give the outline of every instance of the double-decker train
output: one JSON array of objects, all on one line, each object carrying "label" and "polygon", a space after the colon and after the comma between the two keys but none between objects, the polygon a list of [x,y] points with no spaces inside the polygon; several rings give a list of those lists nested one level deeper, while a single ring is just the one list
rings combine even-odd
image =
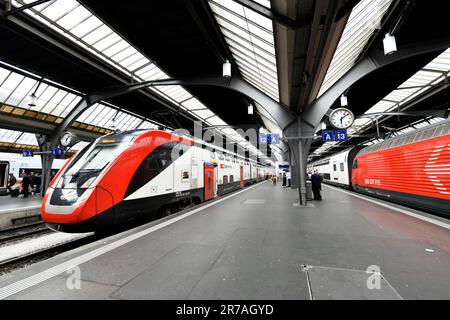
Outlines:
[{"label": "double-decker train", "polygon": [[265,179],[274,173],[274,168],[265,166],[239,155],[206,143],[159,130],[139,130],[111,134],[99,138],[69,159],[54,178],[45,195],[42,206],[42,219],[52,229],[65,232],[81,232],[105,230],[114,225],[120,225],[124,222],[146,215],[156,216],[162,212],[166,215],[185,207],[213,199],[217,196],[226,194]]},{"label": "double-decker train", "polygon": [[446,120],[434,125],[392,138],[366,148],[355,147],[327,158],[311,163],[309,169],[318,171],[322,175],[324,182],[351,189],[357,192],[366,194],[414,208],[443,216],[450,217],[450,121]]},{"label": "double-decker train", "polygon": [[[6,195],[10,192],[7,187],[8,186],[9,176],[11,173],[17,180],[17,184],[20,184],[21,180],[21,176],[22,172],[26,172],[28,175],[32,172],[41,174],[42,169],[42,165],[40,156],[28,157],[24,157],[20,154],[6,153],[0,153],[0,195]],[[52,167],[52,173],[56,174],[57,171],[62,167],[66,160],[54,159]]]}]

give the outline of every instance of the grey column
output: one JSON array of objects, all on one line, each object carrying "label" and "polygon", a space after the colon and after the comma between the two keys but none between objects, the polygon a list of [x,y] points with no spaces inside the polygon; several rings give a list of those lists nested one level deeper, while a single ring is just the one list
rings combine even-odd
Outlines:
[{"label": "grey column", "polygon": [[52,147],[50,141],[48,141],[49,137],[45,135],[41,135],[37,134],[36,136],[39,146],[41,153],[42,151],[41,158],[42,171],[41,180],[41,196],[44,196],[50,183],[52,165],[54,157],[50,152]]}]

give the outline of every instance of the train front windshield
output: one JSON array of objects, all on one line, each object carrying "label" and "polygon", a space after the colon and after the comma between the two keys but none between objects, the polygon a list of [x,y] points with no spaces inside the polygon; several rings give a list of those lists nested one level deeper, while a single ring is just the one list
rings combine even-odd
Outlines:
[{"label": "train front windshield", "polygon": [[118,136],[109,137],[105,137],[99,140],[94,144],[82,151],[63,174],[57,184],[55,188],[68,189],[86,189],[90,187],[95,180],[102,172],[133,140],[135,136],[131,135],[127,135],[122,137]]}]

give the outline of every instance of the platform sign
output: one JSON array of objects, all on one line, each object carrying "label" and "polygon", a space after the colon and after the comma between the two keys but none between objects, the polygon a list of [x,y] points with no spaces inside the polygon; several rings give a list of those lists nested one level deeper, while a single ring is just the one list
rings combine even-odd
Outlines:
[{"label": "platform sign", "polygon": [[348,135],[347,130],[336,130],[335,133],[335,141],[340,142],[344,142],[348,140]]},{"label": "platform sign", "polygon": [[64,149],[62,148],[53,148],[52,151],[52,155],[54,155],[56,157],[60,156],[64,154]]},{"label": "platform sign", "polygon": [[32,150],[25,150],[22,152],[22,156],[25,157],[33,157],[33,155],[34,155]]},{"label": "platform sign", "polygon": [[333,131],[328,131],[324,130],[323,132],[322,130],[322,141],[325,142],[330,142],[335,141],[335,132]]},{"label": "platform sign", "polygon": [[268,145],[276,145],[280,144],[280,138],[279,134],[258,134],[258,138],[259,144]]}]

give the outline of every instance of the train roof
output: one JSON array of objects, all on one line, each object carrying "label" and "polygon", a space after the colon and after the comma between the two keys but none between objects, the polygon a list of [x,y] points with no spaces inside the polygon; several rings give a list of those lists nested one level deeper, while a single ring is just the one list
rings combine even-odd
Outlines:
[{"label": "train roof", "polygon": [[365,148],[360,151],[358,155],[362,155],[376,152],[392,148],[406,145],[426,140],[431,139],[450,134],[450,120],[442,120],[444,121],[420,129],[391,138],[379,143]]},{"label": "train roof", "polygon": [[212,150],[221,152],[225,155],[232,155],[244,161],[257,164],[263,166],[269,167],[269,166],[251,159],[248,159],[236,153],[226,149],[222,148],[210,143],[208,143],[203,140],[194,137],[194,136],[182,134],[176,132],[172,132],[154,129],[139,129],[135,130],[121,131],[112,132],[104,136],[117,136],[136,135],[141,134],[147,132],[157,131],[162,132],[168,132],[174,135],[187,138],[192,140],[196,144],[200,144],[208,147]]}]

